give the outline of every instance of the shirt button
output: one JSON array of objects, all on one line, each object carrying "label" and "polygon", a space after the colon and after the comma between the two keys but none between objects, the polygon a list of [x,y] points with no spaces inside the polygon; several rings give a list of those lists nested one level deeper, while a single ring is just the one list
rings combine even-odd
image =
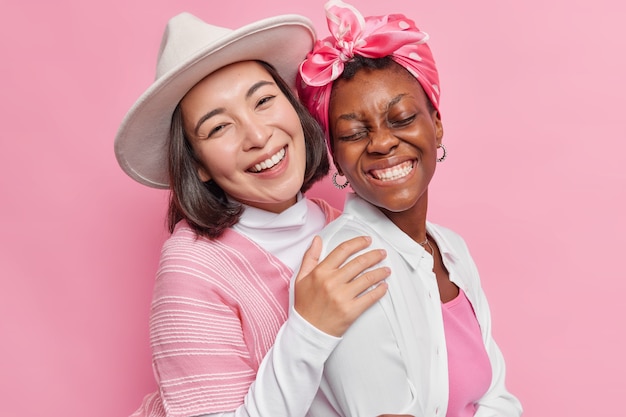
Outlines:
[{"label": "shirt button", "polygon": [[436,415],[440,414],[439,413],[439,407],[436,407],[435,412]]}]

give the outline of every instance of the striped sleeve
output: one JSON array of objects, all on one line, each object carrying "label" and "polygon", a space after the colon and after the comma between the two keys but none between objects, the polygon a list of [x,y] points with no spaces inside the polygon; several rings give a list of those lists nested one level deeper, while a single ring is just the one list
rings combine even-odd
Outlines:
[{"label": "striped sleeve", "polygon": [[279,329],[287,318],[288,288],[291,271],[266,253],[235,233],[227,233],[223,239],[212,241],[196,237],[190,229],[180,227],[164,245],[155,284],[150,325],[154,372],[159,386],[164,410],[170,417],[183,417],[232,410],[241,405],[250,385],[254,382],[259,365],[274,341]]}]

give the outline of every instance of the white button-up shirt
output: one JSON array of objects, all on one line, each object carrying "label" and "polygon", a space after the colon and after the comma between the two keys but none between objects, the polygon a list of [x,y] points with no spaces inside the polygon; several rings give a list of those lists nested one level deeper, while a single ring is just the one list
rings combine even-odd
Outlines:
[{"label": "white button-up shirt", "polygon": [[[313,417],[349,416],[360,417],[388,413],[418,416],[446,416],[448,395],[448,366],[446,344],[440,298],[436,278],[433,272],[433,259],[421,246],[404,233],[376,208],[353,194],[348,194],[342,215],[320,233],[324,241],[323,258],[339,244],[353,237],[367,235],[372,237],[372,248],[385,248],[388,256],[383,263],[391,268],[392,274],[387,280],[389,287],[388,293],[365,313],[351,326],[326,362],[322,383],[309,415]],[[451,280],[465,292],[475,311],[492,368],[492,382],[487,392],[479,402],[476,416],[520,416],[521,404],[505,389],[505,365],[502,354],[492,337],[490,314],[486,298],[481,286],[477,269],[462,238],[450,230],[427,222],[428,233],[437,243]]]}]

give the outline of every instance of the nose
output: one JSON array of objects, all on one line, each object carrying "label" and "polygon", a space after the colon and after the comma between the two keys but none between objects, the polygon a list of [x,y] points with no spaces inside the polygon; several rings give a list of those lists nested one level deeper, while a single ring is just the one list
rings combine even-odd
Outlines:
[{"label": "nose", "polygon": [[397,146],[399,141],[397,137],[390,132],[389,130],[385,129],[370,132],[369,138],[369,142],[367,146],[367,150],[369,153],[380,154],[387,154],[393,150]]},{"label": "nose", "polygon": [[267,143],[272,134],[272,128],[268,125],[259,117],[255,115],[251,115],[245,122],[244,133],[244,139],[243,144],[244,150],[248,150],[256,148],[263,148]]}]

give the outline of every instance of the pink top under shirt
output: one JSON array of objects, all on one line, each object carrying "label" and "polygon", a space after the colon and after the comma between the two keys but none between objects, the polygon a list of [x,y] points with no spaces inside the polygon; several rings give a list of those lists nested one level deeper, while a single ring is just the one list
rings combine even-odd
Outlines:
[{"label": "pink top under shirt", "polygon": [[449,388],[449,399],[446,417],[469,417],[474,416],[476,409],[476,402],[480,400],[487,391],[491,383],[492,369],[482,338],[481,332],[473,309],[464,292],[460,289],[459,294],[456,298],[442,305],[442,310],[448,358]]}]

